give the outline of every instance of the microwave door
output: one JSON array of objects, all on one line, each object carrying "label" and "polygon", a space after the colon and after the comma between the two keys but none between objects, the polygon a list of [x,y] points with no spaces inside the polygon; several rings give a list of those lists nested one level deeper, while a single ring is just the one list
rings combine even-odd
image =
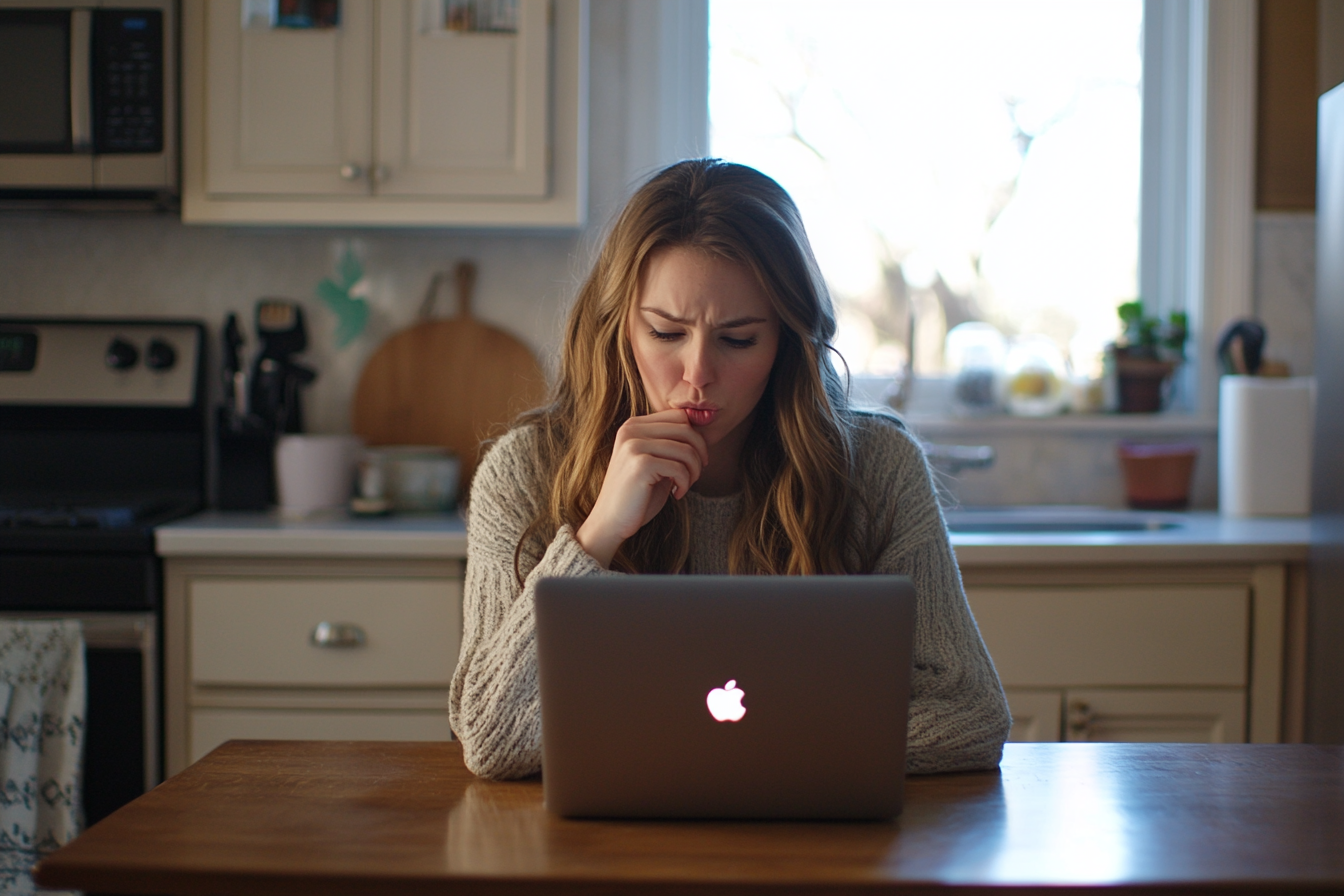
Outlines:
[{"label": "microwave door", "polygon": [[0,9],[0,189],[93,188],[93,167],[89,59],[92,19],[90,10]]}]

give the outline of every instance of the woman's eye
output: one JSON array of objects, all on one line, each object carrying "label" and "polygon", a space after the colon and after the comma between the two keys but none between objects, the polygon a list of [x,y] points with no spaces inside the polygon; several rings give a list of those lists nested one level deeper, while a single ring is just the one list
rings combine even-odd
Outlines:
[{"label": "woman's eye", "polygon": [[756,337],[740,338],[736,338],[725,336],[722,338],[724,343],[733,348],[747,348],[753,346],[757,343]]},{"label": "woman's eye", "polygon": [[683,334],[676,332],[667,332],[659,331],[655,328],[650,328],[650,336],[656,340],[663,341],[674,341]]}]

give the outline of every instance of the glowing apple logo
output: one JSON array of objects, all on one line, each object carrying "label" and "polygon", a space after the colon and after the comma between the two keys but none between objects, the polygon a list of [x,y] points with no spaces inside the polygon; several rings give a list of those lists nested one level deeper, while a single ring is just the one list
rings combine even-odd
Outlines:
[{"label": "glowing apple logo", "polygon": [[746,712],[741,702],[744,696],[744,691],[736,686],[736,680],[729,680],[723,688],[714,688],[708,694],[706,700],[707,706],[710,713],[716,721],[723,722],[727,721],[736,722],[743,718]]}]

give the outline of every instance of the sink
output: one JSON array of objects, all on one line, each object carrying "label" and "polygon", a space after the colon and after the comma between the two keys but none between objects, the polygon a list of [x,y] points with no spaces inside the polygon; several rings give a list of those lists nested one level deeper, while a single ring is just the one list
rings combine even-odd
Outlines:
[{"label": "sink", "polygon": [[1181,528],[1185,523],[1179,515],[1159,512],[1122,510],[1085,506],[1028,506],[1022,507],[966,508],[946,511],[945,518],[950,532],[957,534],[1088,534],[1155,532]]}]

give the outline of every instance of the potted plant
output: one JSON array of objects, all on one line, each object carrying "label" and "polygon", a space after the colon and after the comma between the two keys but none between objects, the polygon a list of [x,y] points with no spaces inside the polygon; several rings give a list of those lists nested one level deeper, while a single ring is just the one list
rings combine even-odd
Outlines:
[{"label": "potted plant", "polygon": [[1185,312],[1172,312],[1164,323],[1159,317],[1145,315],[1141,298],[1121,304],[1117,309],[1123,328],[1122,336],[1110,348],[1109,355],[1114,367],[1118,390],[1118,410],[1123,413],[1157,412],[1162,408],[1166,383],[1184,359],[1184,346],[1188,336],[1188,320]]}]

